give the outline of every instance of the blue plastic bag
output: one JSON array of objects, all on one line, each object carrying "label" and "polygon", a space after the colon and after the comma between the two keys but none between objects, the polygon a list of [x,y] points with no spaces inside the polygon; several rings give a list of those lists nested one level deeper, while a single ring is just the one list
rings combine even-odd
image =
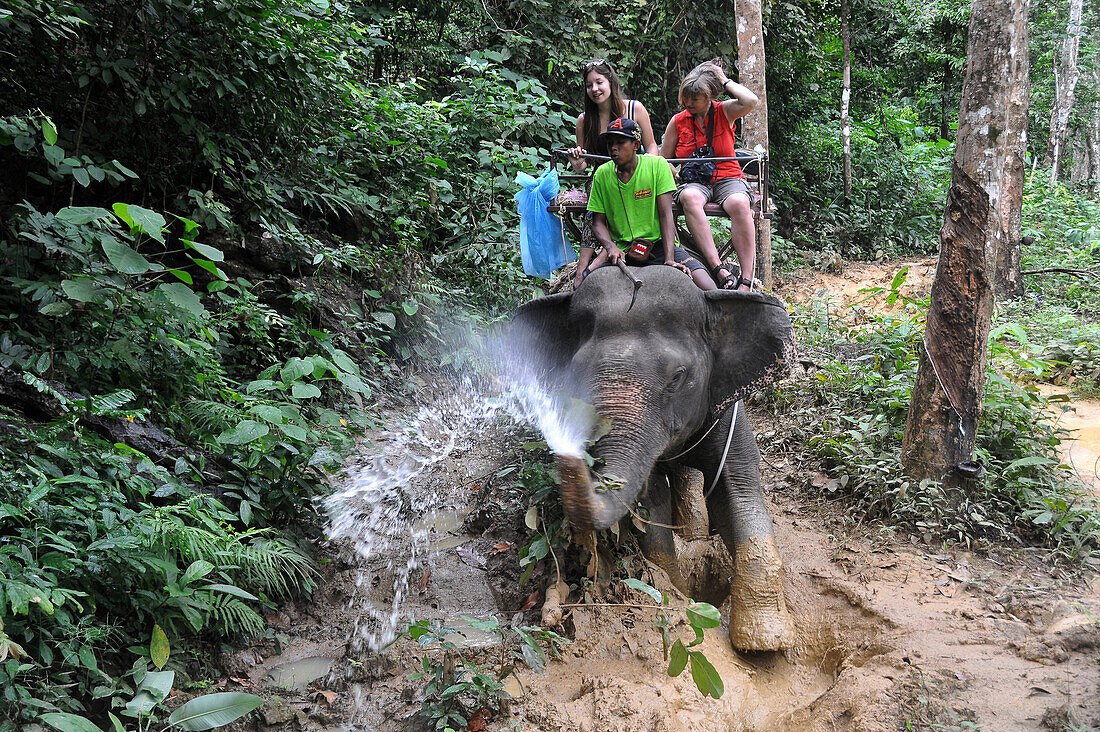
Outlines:
[{"label": "blue plastic bag", "polygon": [[559,182],[557,170],[550,169],[537,179],[523,172],[517,174],[515,182],[523,187],[515,196],[520,216],[520,241],[523,269],[526,274],[551,280],[553,271],[577,258],[571,245],[567,243],[562,230],[562,222],[554,215],[547,211],[547,207],[558,194]]}]

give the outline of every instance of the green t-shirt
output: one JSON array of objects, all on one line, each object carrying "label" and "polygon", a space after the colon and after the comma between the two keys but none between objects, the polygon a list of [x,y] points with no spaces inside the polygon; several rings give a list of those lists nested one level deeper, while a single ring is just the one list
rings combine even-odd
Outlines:
[{"label": "green t-shirt", "polygon": [[629,182],[623,183],[617,178],[613,160],[602,164],[595,172],[587,207],[589,211],[605,214],[612,239],[619,248],[625,250],[633,239],[640,238],[657,241],[661,238],[660,225],[657,210],[657,196],[674,191],[676,187],[669,165],[663,157],[646,154],[638,155],[638,165]]}]

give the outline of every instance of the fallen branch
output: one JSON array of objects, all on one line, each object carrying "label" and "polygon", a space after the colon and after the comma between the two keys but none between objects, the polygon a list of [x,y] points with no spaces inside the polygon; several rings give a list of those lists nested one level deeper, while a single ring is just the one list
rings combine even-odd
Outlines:
[{"label": "fallen branch", "polygon": [[1045,273],[1062,273],[1084,277],[1095,277],[1100,278],[1100,265],[1096,266],[1083,268],[1057,267],[1042,268],[1022,271],[1021,275],[1027,275]]},{"label": "fallen branch", "polygon": [[52,420],[75,417],[77,421],[110,443],[124,444],[140,452],[157,465],[172,468],[181,457],[210,482],[222,480],[232,464],[222,458],[183,444],[153,425],[118,417],[111,417],[71,409],[69,403],[85,401],[88,397],[70,389],[60,382],[44,378],[38,380],[49,389],[40,390],[28,383],[20,372],[0,366],[0,402],[34,420]]}]

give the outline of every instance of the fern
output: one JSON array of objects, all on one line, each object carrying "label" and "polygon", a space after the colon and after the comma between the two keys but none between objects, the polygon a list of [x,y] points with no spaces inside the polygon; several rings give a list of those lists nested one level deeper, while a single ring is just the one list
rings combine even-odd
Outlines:
[{"label": "fern", "polygon": [[93,414],[103,416],[121,416],[119,411],[123,406],[133,402],[135,398],[135,394],[131,391],[127,389],[122,389],[106,395],[95,396],[90,399],[89,411]]},{"label": "fern", "polygon": [[185,404],[183,410],[191,422],[197,427],[207,432],[222,432],[232,427],[238,423],[241,417],[239,410],[233,406],[210,400],[192,399]]},{"label": "fern", "polygon": [[215,592],[211,592],[206,600],[209,614],[209,624],[217,627],[224,636],[233,633],[241,633],[247,635],[257,635],[264,631],[265,622],[261,616],[241,599],[231,595]]}]

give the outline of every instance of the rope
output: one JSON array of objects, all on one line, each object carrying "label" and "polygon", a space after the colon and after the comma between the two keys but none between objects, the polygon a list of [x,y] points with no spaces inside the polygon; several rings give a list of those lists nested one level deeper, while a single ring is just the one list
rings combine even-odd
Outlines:
[{"label": "rope", "polygon": [[956,405],[941,376],[936,363],[930,352],[926,336],[922,341],[923,347],[939,384],[952,409],[955,413],[959,420],[959,429],[963,437],[968,437],[964,424],[963,416]]}]

